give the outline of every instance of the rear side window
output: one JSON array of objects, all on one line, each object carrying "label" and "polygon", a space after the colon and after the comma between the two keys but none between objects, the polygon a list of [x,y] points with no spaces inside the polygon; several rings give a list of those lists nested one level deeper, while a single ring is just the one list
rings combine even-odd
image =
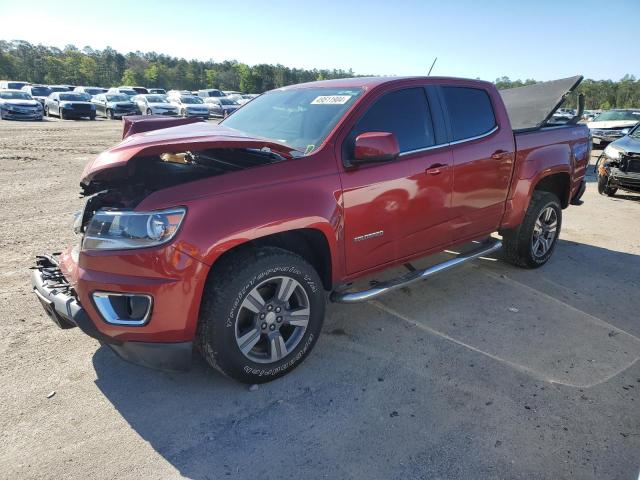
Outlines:
[{"label": "rear side window", "polygon": [[485,134],[493,129],[496,125],[495,115],[493,109],[488,93],[484,90],[475,88],[459,87],[448,86],[450,87],[443,87],[443,92],[451,124],[453,136],[453,141],[463,140]]},{"label": "rear side window", "polygon": [[357,123],[349,138],[352,145],[358,135],[367,132],[390,132],[396,135],[401,153],[431,146],[435,144],[432,122],[424,89],[419,87],[390,92],[379,98]]}]

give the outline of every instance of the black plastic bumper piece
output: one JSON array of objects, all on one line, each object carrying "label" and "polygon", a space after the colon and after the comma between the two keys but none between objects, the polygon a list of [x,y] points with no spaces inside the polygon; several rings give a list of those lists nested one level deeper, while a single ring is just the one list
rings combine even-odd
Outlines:
[{"label": "black plastic bumper piece", "polygon": [[586,189],[586,181],[587,180],[583,179],[580,186],[578,190],[574,196],[571,200],[571,205],[580,205],[584,202],[581,199]]},{"label": "black plastic bumper piece", "polygon": [[108,346],[123,360],[139,365],[160,370],[175,371],[184,371],[190,368],[193,346],[192,342],[169,343],[129,342],[123,342],[108,336],[99,331],[92,320],[77,300],[72,289],[62,274],[54,257],[50,256],[39,256],[31,277],[33,290],[48,316],[61,328],[65,329],[77,327],[89,336]]}]

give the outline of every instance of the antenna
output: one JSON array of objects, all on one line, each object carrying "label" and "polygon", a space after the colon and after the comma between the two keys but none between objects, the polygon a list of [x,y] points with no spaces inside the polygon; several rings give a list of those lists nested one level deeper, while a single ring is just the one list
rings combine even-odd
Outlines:
[{"label": "antenna", "polygon": [[431,76],[430,75],[436,62],[438,58],[439,57],[435,57],[433,62],[428,72],[427,76]]}]

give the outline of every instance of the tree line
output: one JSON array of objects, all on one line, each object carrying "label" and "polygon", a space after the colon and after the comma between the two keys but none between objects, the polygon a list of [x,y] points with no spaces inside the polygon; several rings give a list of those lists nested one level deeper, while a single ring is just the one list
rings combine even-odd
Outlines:
[{"label": "tree line", "polygon": [[[81,49],[69,44],[64,49],[48,46],[34,45],[22,40],[8,41],[0,40],[0,79],[9,79],[48,84],[64,84],[108,87],[122,85],[141,85],[152,87],[193,90],[208,88],[258,93],[288,85],[318,80],[351,77],[355,76],[353,70],[331,69],[303,69],[291,68],[280,65],[260,64],[251,66],[237,61],[187,60],[153,52],[132,52],[123,54],[109,47],[99,51],[87,46]],[[626,75],[619,81],[585,79],[578,89],[578,93],[585,93],[587,109],[598,109],[640,107],[640,83],[633,75]],[[494,82],[499,89],[508,88],[536,83],[534,79],[511,80],[507,77],[500,77]],[[575,104],[574,98],[568,104]]]}]

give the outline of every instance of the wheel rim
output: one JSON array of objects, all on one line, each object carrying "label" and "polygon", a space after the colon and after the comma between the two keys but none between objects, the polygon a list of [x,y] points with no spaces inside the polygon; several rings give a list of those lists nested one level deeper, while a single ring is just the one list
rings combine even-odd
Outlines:
[{"label": "wheel rim", "polygon": [[235,338],[238,347],[245,357],[256,363],[273,363],[281,360],[297,347],[306,332],[310,316],[310,304],[308,295],[300,283],[293,278],[286,276],[280,276],[267,279],[254,288],[245,296],[236,316],[235,329]]},{"label": "wheel rim", "polygon": [[557,234],[558,219],[556,210],[553,207],[549,206],[542,210],[535,223],[533,231],[531,246],[533,255],[537,258],[543,257],[548,253],[552,246]]}]

